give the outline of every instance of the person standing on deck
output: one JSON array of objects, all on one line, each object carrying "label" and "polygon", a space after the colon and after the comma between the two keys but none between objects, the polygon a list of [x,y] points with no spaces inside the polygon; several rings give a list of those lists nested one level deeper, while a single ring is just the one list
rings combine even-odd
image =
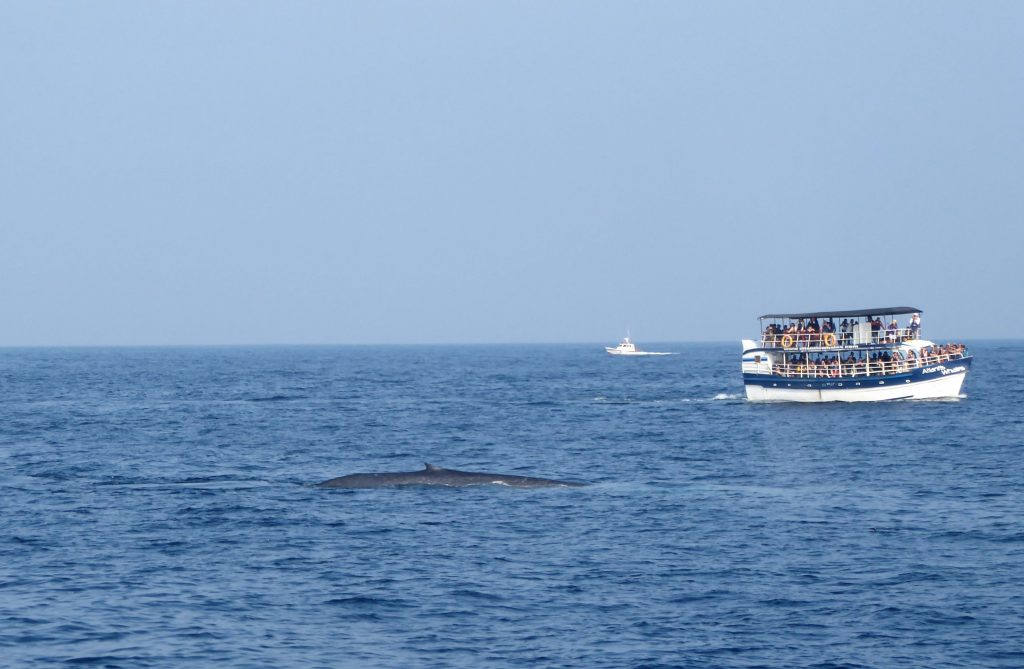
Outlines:
[{"label": "person standing on deck", "polygon": [[918,339],[919,337],[921,324],[920,323],[920,317],[918,313],[913,313],[911,319],[909,326],[910,339]]}]

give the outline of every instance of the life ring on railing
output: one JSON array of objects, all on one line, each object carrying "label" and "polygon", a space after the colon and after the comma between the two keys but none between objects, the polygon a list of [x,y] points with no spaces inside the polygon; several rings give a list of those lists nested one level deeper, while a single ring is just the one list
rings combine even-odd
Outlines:
[{"label": "life ring on railing", "polygon": [[792,347],[794,343],[794,339],[792,335],[788,334],[784,334],[781,340],[782,347],[787,349]]},{"label": "life ring on railing", "polygon": [[829,347],[834,347],[836,344],[836,338],[835,334],[831,333],[826,333],[822,335],[822,339],[824,346]]}]

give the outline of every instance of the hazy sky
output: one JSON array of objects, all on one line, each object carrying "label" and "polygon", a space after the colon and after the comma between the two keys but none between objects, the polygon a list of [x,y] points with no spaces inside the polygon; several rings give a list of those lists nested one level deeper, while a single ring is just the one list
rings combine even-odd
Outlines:
[{"label": "hazy sky", "polygon": [[9,2],[0,3],[0,345],[501,342],[614,342],[627,330],[643,341],[735,340],[755,334],[761,312],[905,305],[922,307],[926,334],[963,339],[1024,335],[1024,2],[486,2],[252,2]]}]

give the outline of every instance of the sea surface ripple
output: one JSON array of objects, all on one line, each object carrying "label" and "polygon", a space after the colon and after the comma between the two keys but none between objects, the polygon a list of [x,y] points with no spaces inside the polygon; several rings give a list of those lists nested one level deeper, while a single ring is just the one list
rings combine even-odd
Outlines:
[{"label": "sea surface ripple", "polygon": [[[1024,411],[1024,341],[974,343],[975,364],[961,400],[847,405],[750,404],[742,399],[738,344],[658,344],[676,355],[614,359],[597,346],[506,346],[0,349],[0,658],[10,667],[633,667],[1024,667]],[[587,481],[591,487],[522,490],[497,487],[327,490],[308,485],[351,472],[419,470],[425,461],[451,468]]]}]

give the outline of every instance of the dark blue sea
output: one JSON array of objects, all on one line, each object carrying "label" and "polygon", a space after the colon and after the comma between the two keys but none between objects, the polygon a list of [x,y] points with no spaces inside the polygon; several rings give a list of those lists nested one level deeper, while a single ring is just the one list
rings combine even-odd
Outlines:
[{"label": "dark blue sea", "polygon": [[[970,346],[976,362],[959,400],[845,405],[748,404],[742,397],[738,343],[651,345],[678,356],[613,358],[596,345],[506,346],[0,349],[0,665],[7,667],[358,667],[362,668],[1023,667],[1024,649],[1024,342],[979,342]],[[498,487],[331,490],[309,485],[351,472],[419,470],[425,461],[449,468],[586,481],[589,487],[524,489]]]}]

